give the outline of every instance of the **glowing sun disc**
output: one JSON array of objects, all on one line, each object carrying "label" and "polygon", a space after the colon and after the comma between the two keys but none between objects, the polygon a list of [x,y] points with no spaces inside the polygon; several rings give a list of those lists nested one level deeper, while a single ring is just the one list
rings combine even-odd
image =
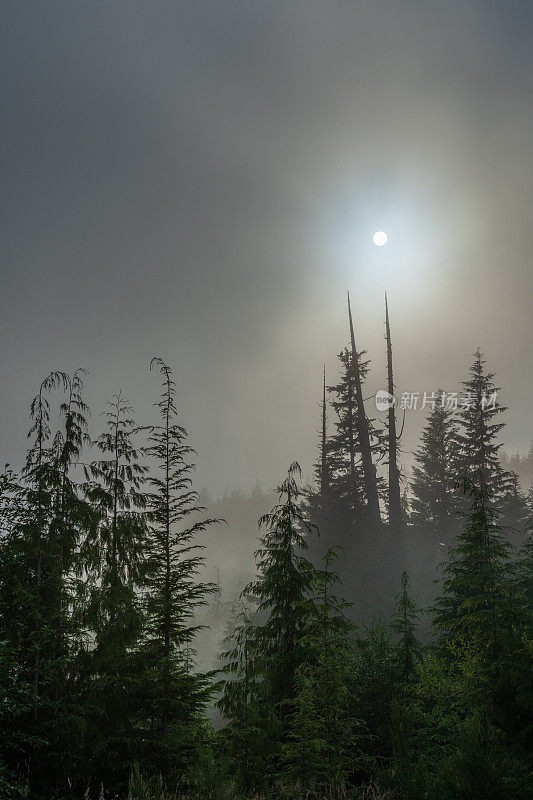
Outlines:
[{"label": "glowing sun disc", "polygon": [[372,239],[374,244],[380,247],[385,245],[388,241],[388,237],[386,233],[382,231],[378,231],[374,233]]}]

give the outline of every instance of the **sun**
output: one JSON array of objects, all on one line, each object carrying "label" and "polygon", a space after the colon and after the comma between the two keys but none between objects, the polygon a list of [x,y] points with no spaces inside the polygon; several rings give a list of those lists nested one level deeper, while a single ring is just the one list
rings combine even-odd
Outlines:
[{"label": "sun", "polygon": [[388,241],[388,237],[386,233],[382,231],[378,231],[374,233],[372,239],[374,244],[380,247],[385,245]]}]

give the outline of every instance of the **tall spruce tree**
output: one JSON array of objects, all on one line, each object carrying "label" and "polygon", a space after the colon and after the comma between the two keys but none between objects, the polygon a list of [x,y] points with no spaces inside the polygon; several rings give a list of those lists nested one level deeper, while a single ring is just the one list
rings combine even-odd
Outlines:
[{"label": "tall spruce tree", "polygon": [[[305,519],[299,503],[300,491],[297,480],[302,471],[295,461],[289,468],[287,476],[278,490],[280,502],[259,520],[259,526],[264,530],[256,556],[259,577],[244,588],[242,598],[256,605],[252,626],[245,632],[240,624],[234,632],[235,649],[226,653],[226,663],[236,665],[237,669],[242,670],[239,649],[246,633],[247,649],[247,663],[253,671],[254,696],[250,699],[262,722],[256,733],[254,748],[259,740],[263,741],[264,777],[270,769],[280,770],[281,746],[289,732],[290,704],[295,699],[297,670],[306,661],[307,647],[303,640],[306,622],[305,600],[312,587],[316,571],[301,553],[308,548],[307,535],[314,529]],[[234,679],[242,681],[242,672],[238,672],[224,686],[220,707],[227,715],[234,713]],[[235,721],[230,715],[230,724]]]},{"label": "tall spruce tree", "polygon": [[93,444],[103,456],[87,468],[87,494],[99,514],[99,524],[94,538],[88,543],[94,545],[95,566],[99,579],[93,590],[91,601],[97,635],[96,652],[104,659],[121,659],[138,631],[139,625],[139,609],[135,596],[135,588],[144,585],[146,526],[142,512],[146,505],[143,483],[147,467],[139,462],[139,451],[133,442],[137,430],[132,415],[132,407],[118,392],[108,404],[108,410],[103,413],[106,428]]},{"label": "tall spruce tree", "polygon": [[[58,388],[68,389],[70,379],[66,373],[52,372],[41,384],[39,391],[31,403],[30,414],[32,423],[28,434],[33,440],[27,454],[23,477],[27,486],[26,495],[28,512],[25,533],[29,540],[28,545],[34,550],[34,598],[35,621],[33,634],[34,648],[33,691],[34,705],[34,715],[38,716],[39,687],[43,644],[41,640],[45,630],[49,636],[50,626],[46,624],[46,617],[56,613],[50,606],[50,581],[53,568],[54,548],[49,536],[50,528],[53,515],[53,487],[56,483],[56,472],[53,468],[52,461],[49,394]],[[46,559],[45,576],[47,591],[48,609],[44,608],[43,587],[43,558]]]},{"label": "tall spruce tree", "polygon": [[459,481],[466,479],[479,489],[487,500],[496,506],[510,475],[504,471],[500,461],[499,452],[502,445],[497,439],[505,423],[497,421],[506,408],[498,402],[499,387],[494,385],[494,374],[486,371],[486,361],[481,351],[476,349],[469,377],[463,384],[464,389],[458,413],[458,429],[455,463],[454,467]]},{"label": "tall spruce tree", "polygon": [[[0,602],[6,632],[16,658],[18,680],[22,693],[32,697],[27,715],[20,721],[17,737],[24,740],[28,747],[19,749],[17,771],[23,770],[31,796],[37,798],[54,796],[65,789],[78,770],[83,738],[83,711],[80,705],[76,663],[81,640],[74,612],[77,602],[80,541],[93,516],[74,477],[85,440],[88,410],[82,398],[84,370],[78,370],[71,378],[63,373],[52,373],[42,384],[31,406],[31,443],[23,475],[16,522],[11,531],[2,554],[5,559]],[[59,407],[60,430],[51,436],[49,393],[56,389],[64,390],[65,396]]]},{"label": "tall spruce tree", "polygon": [[132,415],[132,408],[119,391],[108,404],[108,410],[103,413],[105,429],[93,444],[102,455],[86,469],[86,492],[98,516],[98,526],[87,536],[85,550],[91,586],[87,612],[87,623],[94,632],[94,645],[88,667],[91,677],[91,703],[94,713],[90,721],[89,750],[92,776],[114,791],[122,791],[126,785],[131,764],[134,758],[137,735],[134,716],[136,706],[135,693],[139,684],[134,655],[142,628],[143,618],[139,593],[145,584],[148,565],[146,523],[142,512],[146,504],[143,482],[147,467],[139,462],[139,452],[134,440],[137,431]]},{"label": "tall spruce tree", "polygon": [[267,616],[265,623],[257,628],[256,639],[269,702],[282,718],[287,711],[282,703],[293,698],[296,668],[302,663],[305,651],[302,641],[304,626],[304,600],[311,587],[316,571],[300,552],[309,548],[306,537],[313,529],[305,519],[299,505],[300,489],[296,480],[302,475],[299,464],[295,461],[289,468],[286,478],[278,489],[281,502],[259,520],[260,527],[265,531],[261,539],[261,545],[256,554],[259,577],[245,588],[244,594],[256,598],[258,603],[257,612]]},{"label": "tall spruce tree", "polygon": [[191,731],[199,726],[200,712],[207,699],[208,679],[190,668],[193,641],[199,626],[195,621],[195,613],[217,587],[201,580],[199,576],[203,563],[202,546],[196,538],[210,526],[222,520],[200,517],[204,509],[198,505],[198,494],[192,487],[191,476],[195,466],[189,460],[194,451],[187,443],[187,430],[177,423],[176,388],[171,369],[160,357],[152,359],[151,367],[159,370],[162,377],[161,398],[156,404],[160,417],[160,424],[150,427],[146,455],[154,466],[154,472],[148,479],[148,510],[151,569],[146,581],[147,595],[147,614],[142,655],[147,671],[151,709],[147,708],[143,739],[146,750],[145,769],[168,772],[182,769],[191,757],[193,740]]},{"label": "tall spruce tree", "polygon": [[56,476],[54,512],[50,528],[50,536],[54,547],[51,572],[53,601],[56,606],[56,616],[51,626],[54,632],[55,672],[53,683],[54,703],[50,740],[52,769],[57,770],[56,792],[76,783],[83,753],[85,726],[84,709],[80,701],[81,689],[79,670],[80,652],[83,648],[84,633],[81,629],[78,609],[80,602],[80,581],[86,572],[82,558],[81,545],[85,536],[95,528],[96,516],[85,496],[84,485],[80,471],[83,451],[89,440],[87,430],[90,411],[83,397],[86,369],[78,369],[68,378],[64,398],[59,407],[59,416],[62,426],[52,441],[52,455]]},{"label": "tall spruce tree", "polygon": [[[83,535],[91,529],[94,518],[90,507],[86,501],[82,484],[76,480],[73,474],[80,465],[82,450],[89,441],[87,432],[89,409],[83,398],[84,380],[87,371],[79,368],[67,382],[65,397],[60,406],[60,418],[64,419],[64,431],[58,431],[53,442],[57,480],[55,511],[51,526],[52,537],[56,539],[56,563],[58,616],[57,621],[57,654],[60,659],[68,650],[69,629],[75,645],[79,646],[75,620],[72,613],[77,593],[76,578],[81,569],[79,546]],[[60,701],[62,679],[59,674],[56,686],[56,699]]]}]

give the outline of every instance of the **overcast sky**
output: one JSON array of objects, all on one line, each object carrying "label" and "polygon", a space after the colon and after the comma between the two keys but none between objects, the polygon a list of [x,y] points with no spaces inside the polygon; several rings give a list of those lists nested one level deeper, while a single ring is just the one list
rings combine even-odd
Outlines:
[{"label": "overcast sky", "polygon": [[[133,403],[139,423],[149,423],[160,382],[147,368],[152,355],[162,355],[175,369],[182,419],[198,452],[199,479],[215,495],[230,486],[273,485],[294,458],[309,472],[314,455],[323,362],[334,380],[337,353],[347,341],[345,291],[351,290],[359,342],[373,359],[368,395],[384,384],[383,291],[388,289],[399,391],[458,389],[476,345],[482,347],[505,392],[508,448],[526,448],[533,434],[531,403],[533,172],[533,84],[532,11],[529,3],[473,1],[241,0],[34,2],[2,2],[0,54],[2,125],[0,331],[2,357],[0,459],[18,465],[24,452],[29,401],[50,369],[88,368],[87,392],[97,433],[99,409],[119,386]],[[412,411],[407,419],[404,449],[412,450],[424,415]],[[372,246],[372,233],[380,228],[390,235],[384,248]]]}]

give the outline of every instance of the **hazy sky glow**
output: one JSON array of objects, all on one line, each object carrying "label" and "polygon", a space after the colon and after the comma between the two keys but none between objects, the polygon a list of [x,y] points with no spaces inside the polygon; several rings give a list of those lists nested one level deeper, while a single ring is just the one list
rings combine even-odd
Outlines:
[{"label": "hazy sky glow", "polygon": [[[475,347],[481,346],[506,393],[509,447],[526,447],[531,436],[533,161],[531,157],[533,56],[530,45],[533,13],[524,2],[364,2],[296,0],[289,2],[35,2],[3,3],[0,50],[3,110],[0,320],[2,359],[0,458],[17,465],[25,446],[28,403],[49,369],[89,368],[88,395],[95,415],[119,386],[134,405],[139,422],[148,422],[159,384],[147,368],[152,354],[162,355],[174,366],[183,416],[199,454],[199,477],[215,494],[232,485],[250,486],[258,475],[268,488],[295,458],[309,471],[313,456],[323,361],[334,379],[337,353],[347,341],[344,292],[351,291],[359,341],[373,359],[368,394],[384,384],[383,293],[388,292],[399,390],[458,389]],[[407,417],[405,447],[411,450],[424,417],[420,411]],[[387,247],[374,247],[371,236],[380,229],[388,233]]]}]

